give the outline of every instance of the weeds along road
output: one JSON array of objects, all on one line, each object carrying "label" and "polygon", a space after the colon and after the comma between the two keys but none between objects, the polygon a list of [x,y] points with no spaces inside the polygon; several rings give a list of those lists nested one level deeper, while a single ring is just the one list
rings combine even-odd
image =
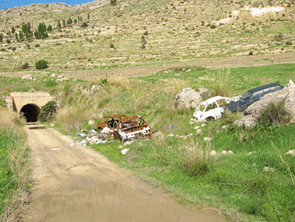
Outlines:
[{"label": "weeds along road", "polygon": [[144,182],[132,176],[128,171],[119,168],[97,152],[87,147],[69,146],[74,141],[69,137],[61,134],[53,129],[39,127],[37,126],[27,125],[25,129],[28,135],[28,143],[31,149],[31,158],[33,162],[33,170],[32,174],[33,178],[31,201],[24,211],[24,216],[23,221],[45,221],[64,222],[62,221],[80,222],[87,221],[104,222],[108,221],[113,222],[120,221],[137,222],[143,222],[147,221],[154,222],[183,222],[198,221],[202,222],[209,221],[226,221],[224,217],[194,210],[179,204],[172,198],[159,189],[154,189]]}]

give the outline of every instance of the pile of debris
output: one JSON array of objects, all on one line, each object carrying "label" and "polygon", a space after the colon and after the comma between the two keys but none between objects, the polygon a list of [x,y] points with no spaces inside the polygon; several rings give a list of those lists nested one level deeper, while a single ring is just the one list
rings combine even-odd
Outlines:
[{"label": "pile of debris", "polygon": [[85,130],[82,130],[81,133],[75,134],[78,136],[74,138],[77,139],[83,138],[81,141],[70,145],[71,146],[78,145],[82,146],[86,146],[87,143],[92,144],[96,144],[109,142],[112,138],[122,141],[122,143],[131,142],[135,140],[142,139],[150,139],[152,135],[152,131],[148,125],[142,117],[138,115],[130,117],[126,117],[125,115],[108,115],[110,116],[105,116],[98,122],[97,126],[98,130],[94,129],[94,128],[89,131]]},{"label": "pile of debris", "polygon": [[[81,133],[77,133],[75,138],[73,139],[79,140],[81,141],[78,141],[69,145],[70,146],[85,146],[88,144],[86,143],[92,144],[96,144],[105,143],[109,142],[110,138],[110,135],[107,133],[103,133],[99,132],[93,128],[92,129],[88,131],[86,130],[81,130]],[[82,139],[82,140],[79,139],[83,138]]]}]

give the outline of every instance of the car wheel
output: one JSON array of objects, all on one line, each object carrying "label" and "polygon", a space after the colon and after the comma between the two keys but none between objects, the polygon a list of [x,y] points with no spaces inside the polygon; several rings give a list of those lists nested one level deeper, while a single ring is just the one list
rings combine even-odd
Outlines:
[{"label": "car wheel", "polygon": [[214,117],[210,116],[212,117],[208,117],[207,116],[206,121],[210,121],[214,120]]}]

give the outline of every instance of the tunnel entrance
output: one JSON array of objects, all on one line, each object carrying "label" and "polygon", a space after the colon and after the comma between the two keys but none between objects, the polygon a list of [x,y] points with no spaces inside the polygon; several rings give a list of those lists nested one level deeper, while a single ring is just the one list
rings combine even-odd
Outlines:
[{"label": "tunnel entrance", "polygon": [[33,104],[28,104],[24,106],[23,106],[21,110],[20,111],[21,115],[25,117],[28,123],[29,122],[37,122],[39,113],[40,113],[40,109],[37,105]]}]

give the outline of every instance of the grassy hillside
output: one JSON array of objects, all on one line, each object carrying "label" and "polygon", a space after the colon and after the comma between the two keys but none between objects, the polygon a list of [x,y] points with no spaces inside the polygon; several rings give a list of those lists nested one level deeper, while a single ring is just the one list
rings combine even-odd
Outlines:
[{"label": "grassy hillside", "polygon": [[[1,10],[0,31],[3,35],[0,54],[1,60],[0,71],[13,71],[22,70],[21,66],[28,61],[29,69],[34,69],[35,62],[40,59],[46,59],[49,63],[51,69],[55,71],[68,70],[95,70],[149,64],[160,64],[189,61],[206,57],[232,57],[253,54],[257,55],[286,53],[295,51],[294,24],[294,13],[295,7],[293,1],[183,1],[153,0],[141,1],[122,0],[112,7],[108,1],[97,1],[79,6],[69,6],[62,4],[38,4]],[[49,37],[45,39],[35,39],[28,41],[17,42],[12,31],[12,25],[16,33],[20,32],[22,22],[29,22],[33,31],[37,29],[39,23],[43,22],[46,26],[51,25],[53,30],[48,33]],[[255,7],[272,7],[285,7],[283,11],[264,14],[260,16],[254,17],[244,9]],[[58,19],[62,25],[61,29],[57,29]],[[71,17],[72,24],[66,24]],[[241,12],[235,16],[234,11]],[[64,19],[66,26],[62,27]],[[5,43],[8,39],[12,43]]]}]

